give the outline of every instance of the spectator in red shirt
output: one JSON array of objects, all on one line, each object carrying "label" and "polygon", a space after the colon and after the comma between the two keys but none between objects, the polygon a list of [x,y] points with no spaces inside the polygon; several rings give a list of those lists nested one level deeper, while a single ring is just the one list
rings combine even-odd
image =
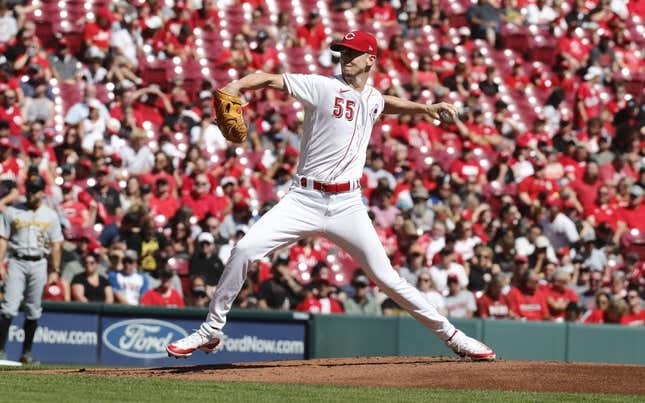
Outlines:
[{"label": "spectator in red shirt", "polygon": [[477,161],[475,160],[473,151],[474,145],[469,142],[464,142],[462,149],[462,157],[454,161],[450,169],[451,181],[458,185],[462,185],[466,183],[481,182],[485,180],[484,171]]},{"label": "spectator in red shirt", "polygon": [[609,187],[603,185],[598,188],[596,198],[594,205],[589,209],[585,211],[585,219],[594,227],[596,227],[602,223],[606,223],[615,231],[617,228],[617,223],[619,218],[618,211],[618,207],[615,203],[611,202]]},{"label": "spectator in red shirt", "polygon": [[549,319],[549,312],[545,296],[538,288],[538,277],[536,273],[532,271],[527,271],[520,275],[519,283],[517,287],[512,287],[508,294],[508,299],[510,306],[512,312],[520,318],[532,321],[544,320]]},{"label": "spectator in red shirt", "polygon": [[150,215],[154,218],[159,215],[165,217],[166,221],[173,217],[176,211],[179,209],[180,205],[178,198],[170,192],[170,187],[167,178],[158,178],[155,183],[154,191],[149,200],[148,203],[150,210]]},{"label": "spectator in red shirt", "polygon": [[276,73],[279,71],[281,64],[277,50],[273,47],[268,45],[269,34],[264,30],[260,30],[257,35],[256,38],[257,45],[255,49],[251,50],[252,59],[251,66],[255,69],[271,73]]},{"label": "spectator in red shirt", "polygon": [[308,292],[306,298],[296,306],[296,310],[310,313],[333,314],[339,314],[344,312],[341,304],[331,295],[335,289],[328,279],[324,278],[317,278],[312,283],[312,290]]},{"label": "spectator in red shirt", "polygon": [[481,318],[502,319],[515,317],[514,313],[510,308],[510,304],[507,296],[502,293],[505,282],[505,274],[497,273],[488,284],[485,292],[477,301],[477,316]]},{"label": "spectator in red shirt", "polygon": [[298,28],[297,33],[300,46],[307,46],[314,50],[321,50],[326,43],[327,36],[324,31],[324,27],[321,21],[320,15],[316,10],[312,10],[309,14],[307,21],[304,25]]},{"label": "spectator in red shirt", "polygon": [[202,4],[202,8],[197,10],[193,11],[191,18],[191,23],[193,27],[198,27],[206,29],[210,31],[214,31],[219,25],[219,18],[217,6],[215,0],[203,0]]},{"label": "spectator in red shirt", "polygon": [[629,204],[621,209],[619,212],[619,221],[620,221],[626,224],[627,228],[631,229],[635,228],[645,232],[645,205],[643,202],[644,191],[639,185],[633,185],[630,191]]},{"label": "spectator in red shirt", "polygon": [[602,80],[603,70],[596,66],[590,66],[584,76],[585,82],[581,83],[576,92],[575,103],[575,108],[574,112],[576,117],[575,122],[578,128],[584,127],[589,119],[594,118],[600,118],[602,109],[602,102],[600,95],[599,87]]},{"label": "spectator in red shirt", "polygon": [[215,216],[219,215],[217,199],[210,192],[211,185],[206,174],[200,174],[196,176],[193,190],[182,197],[182,204],[188,207],[192,210],[193,214],[198,220],[202,220],[208,213]]},{"label": "spectator in red shirt", "polygon": [[578,26],[574,23],[570,23],[566,35],[562,36],[559,41],[554,52],[557,55],[562,58],[563,61],[566,61],[573,70],[577,70],[586,65],[590,49],[581,39],[576,32]]},{"label": "spectator in red shirt", "polygon": [[84,29],[83,37],[86,47],[96,47],[106,54],[110,46],[111,33],[110,29],[112,16],[107,9],[103,8],[98,11],[96,17],[96,21],[87,23]]},{"label": "spectator in red shirt", "polygon": [[594,162],[588,162],[585,169],[584,174],[582,178],[573,180],[570,186],[576,193],[576,196],[578,200],[582,205],[584,211],[589,211],[593,208],[598,192],[598,190],[602,184],[602,182],[599,177],[599,170],[598,165]]},{"label": "spectator in red shirt", "polygon": [[151,171],[139,177],[142,184],[146,184],[152,188],[158,180],[162,178],[165,179],[170,188],[170,193],[177,196],[177,186],[175,178],[171,173],[173,169],[172,165],[170,164],[169,157],[162,151],[157,151],[154,156],[154,165]]},{"label": "spectator in red shirt", "polygon": [[563,270],[557,270],[553,275],[551,284],[548,286],[543,288],[551,317],[557,320],[563,320],[565,317],[565,311],[570,302],[578,303],[578,297],[572,289],[568,285],[570,277],[569,273]]},{"label": "spectator in red shirt", "polygon": [[375,4],[370,8],[366,11],[365,16],[368,23],[378,22],[384,25],[393,25],[397,23],[396,12],[394,8],[389,4],[390,2],[383,0],[377,0]]},{"label": "spectator in red shirt", "polygon": [[6,89],[0,101],[0,120],[8,121],[11,135],[16,136],[20,136],[22,132],[24,123],[22,113],[15,91],[11,89]]},{"label": "spectator in red shirt", "polygon": [[161,282],[158,287],[147,291],[141,298],[141,306],[159,306],[171,308],[183,308],[185,305],[182,298],[177,291],[172,286],[172,281],[174,274],[172,270],[166,268],[160,269],[159,278]]},{"label": "spectator in red shirt", "polygon": [[633,326],[645,326],[645,311],[642,307],[642,301],[639,294],[637,289],[630,289],[627,294],[626,300],[629,308],[629,312],[622,316],[620,323],[624,325]]},{"label": "spectator in red shirt", "polygon": [[381,61],[389,71],[395,71],[402,74],[411,74],[412,70],[411,61],[407,56],[407,52],[404,46],[403,36],[399,34],[391,36],[387,49],[381,51],[380,57]]}]

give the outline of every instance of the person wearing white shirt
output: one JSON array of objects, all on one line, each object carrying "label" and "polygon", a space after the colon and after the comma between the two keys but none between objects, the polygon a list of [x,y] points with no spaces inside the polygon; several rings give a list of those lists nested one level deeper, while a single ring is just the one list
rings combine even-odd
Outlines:
[{"label": "person wearing white shirt", "polygon": [[5,43],[9,42],[14,38],[18,31],[18,25],[16,20],[13,15],[12,11],[7,7],[7,2],[4,0],[0,0],[0,43]]},{"label": "person wearing white shirt", "polygon": [[447,281],[449,275],[455,275],[457,278],[461,287],[465,288],[468,284],[468,277],[463,266],[455,262],[455,256],[454,252],[445,249],[440,252],[441,258],[441,262],[438,264],[431,267],[429,271],[436,289],[440,293],[445,294],[448,290]]},{"label": "person wearing white shirt", "polygon": [[547,4],[546,0],[537,0],[537,4],[530,4],[527,8],[526,20],[528,24],[534,25],[545,26],[557,18],[557,14],[551,6]]},{"label": "person wearing white shirt", "polygon": [[130,145],[124,147],[122,151],[121,151],[125,167],[131,175],[142,175],[151,171],[151,170],[154,165],[154,155],[150,149],[145,143],[148,139],[146,132],[140,128],[136,128],[132,133],[130,139]]}]

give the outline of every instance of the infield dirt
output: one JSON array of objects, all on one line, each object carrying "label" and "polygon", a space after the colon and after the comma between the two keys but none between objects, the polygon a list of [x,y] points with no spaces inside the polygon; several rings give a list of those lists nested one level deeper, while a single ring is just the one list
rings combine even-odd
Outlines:
[{"label": "infield dirt", "polygon": [[645,394],[645,366],[553,362],[499,361],[491,363],[470,362],[452,358],[408,357],[362,357],[358,358],[320,359],[301,361],[287,361],[194,366],[189,365],[153,368],[98,368],[75,370],[49,370],[40,372],[85,376],[97,375],[102,376],[151,377],[198,380],[312,384],[329,385],[463,389],[533,391],[627,394]]}]

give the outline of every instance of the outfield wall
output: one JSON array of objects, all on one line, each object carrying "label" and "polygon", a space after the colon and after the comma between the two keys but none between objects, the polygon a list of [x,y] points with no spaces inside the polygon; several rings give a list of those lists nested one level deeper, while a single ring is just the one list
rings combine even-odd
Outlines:
[{"label": "outfield wall", "polygon": [[[308,358],[403,355],[408,356],[452,356],[451,352],[437,337],[408,316],[374,317],[347,315],[311,315],[306,313],[247,310],[233,310],[229,316],[223,350],[216,355],[195,354],[191,359],[191,364],[204,364],[299,359]],[[33,351],[34,356],[43,363],[124,366],[159,366],[176,365],[176,361],[167,357],[164,347],[170,341],[190,333],[200,325],[207,310],[194,308],[181,309],[147,308],[116,305],[61,303],[46,303],[44,317],[40,320]],[[453,321],[458,328],[490,345],[501,358],[507,359],[645,364],[645,329],[608,325],[590,325],[544,322],[499,321],[469,319]],[[22,336],[22,314],[12,323],[7,348],[8,359],[19,358]]]}]

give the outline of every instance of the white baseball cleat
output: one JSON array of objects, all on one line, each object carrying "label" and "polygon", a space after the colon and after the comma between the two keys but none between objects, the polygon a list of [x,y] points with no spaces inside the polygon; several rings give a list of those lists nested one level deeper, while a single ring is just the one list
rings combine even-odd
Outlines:
[{"label": "white baseball cleat", "polygon": [[464,333],[456,329],[452,336],[446,341],[446,345],[452,349],[457,354],[462,357],[467,357],[477,361],[493,361],[496,359],[496,355],[493,350],[481,342],[464,334]]},{"label": "white baseball cleat", "polygon": [[204,323],[195,331],[191,334],[166,346],[166,350],[169,356],[173,356],[176,358],[186,358],[192,355],[198,349],[207,353],[211,353],[221,348],[224,335],[220,330],[214,329]]}]

